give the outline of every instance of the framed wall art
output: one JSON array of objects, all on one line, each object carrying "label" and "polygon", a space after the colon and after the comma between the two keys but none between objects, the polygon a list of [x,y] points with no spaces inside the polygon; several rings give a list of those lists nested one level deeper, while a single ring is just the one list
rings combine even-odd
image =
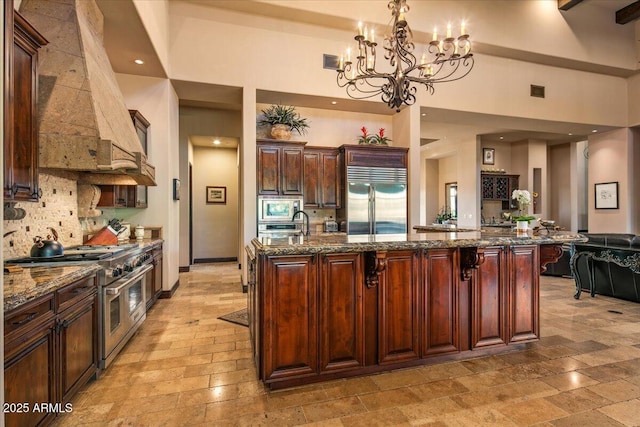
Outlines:
[{"label": "framed wall art", "polygon": [[594,185],[595,195],[595,209],[618,209],[618,182],[609,182],[607,183],[597,183]]},{"label": "framed wall art", "polygon": [[495,163],[495,149],[491,148],[483,148],[483,165],[494,165]]},{"label": "framed wall art", "polygon": [[206,204],[226,204],[226,186],[206,186]]}]

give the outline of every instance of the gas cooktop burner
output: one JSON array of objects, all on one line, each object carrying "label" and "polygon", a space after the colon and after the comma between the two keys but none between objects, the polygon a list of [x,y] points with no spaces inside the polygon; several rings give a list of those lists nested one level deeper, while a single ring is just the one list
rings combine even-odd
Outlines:
[{"label": "gas cooktop burner", "polygon": [[135,243],[134,244],[116,245],[82,245],[65,248],[63,255],[52,257],[24,257],[4,261],[8,264],[31,264],[71,262],[94,261],[104,260],[122,252],[137,248],[139,244]]}]

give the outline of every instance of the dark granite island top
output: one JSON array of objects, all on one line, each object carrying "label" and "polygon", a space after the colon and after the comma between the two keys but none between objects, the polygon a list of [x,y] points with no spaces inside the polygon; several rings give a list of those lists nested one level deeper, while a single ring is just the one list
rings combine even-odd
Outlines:
[{"label": "dark granite island top", "polygon": [[586,241],[585,237],[579,234],[563,231],[554,231],[547,233],[535,233],[531,230],[525,233],[516,232],[512,230],[505,230],[496,229],[489,231],[450,231],[408,234],[352,235],[322,235],[300,236],[285,238],[273,238],[263,237],[253,239],[252,243],[257,253],[268,255],[282,255],[328,253],[345,253],[375,251],[410,250],[442,248],[503,246],[540,245],[557,244]]}]

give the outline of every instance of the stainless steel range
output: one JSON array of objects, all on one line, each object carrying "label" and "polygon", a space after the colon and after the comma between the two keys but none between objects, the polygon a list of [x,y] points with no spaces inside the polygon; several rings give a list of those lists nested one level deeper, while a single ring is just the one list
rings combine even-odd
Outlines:
[{"label": "stainless steel range", "polygon": [[100,351],[100,368],[105,369],[113,360],[146,318],[146,308],[145,281],[146,273],[153,268],[152,261],[152,255],[137,244],[126,244],[124,245],[104,246],[96,245],[65,248],[63,256],[48,258],[23,258],[4,261],[8,263],[20,264],[24,267],[67,265],[89,262],[97,263],[104,269],[98,274],[99,322],[99,328],[102,333]]}]

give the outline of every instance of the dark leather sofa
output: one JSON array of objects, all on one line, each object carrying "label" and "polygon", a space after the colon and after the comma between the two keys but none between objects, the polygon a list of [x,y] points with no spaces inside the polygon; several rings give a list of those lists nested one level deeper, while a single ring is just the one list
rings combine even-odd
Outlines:
[{"label": "dark leather sofa", "polygon": [[591,296],[598,294],[610,296],[631,301],[640,302],[640,237],[632,234],[612,233],[583,233],[589,240],[583,243],[573,244],[570,265],[576,284],[576,290],[575,299],[579,298],[582,290],[590,292]]}]

